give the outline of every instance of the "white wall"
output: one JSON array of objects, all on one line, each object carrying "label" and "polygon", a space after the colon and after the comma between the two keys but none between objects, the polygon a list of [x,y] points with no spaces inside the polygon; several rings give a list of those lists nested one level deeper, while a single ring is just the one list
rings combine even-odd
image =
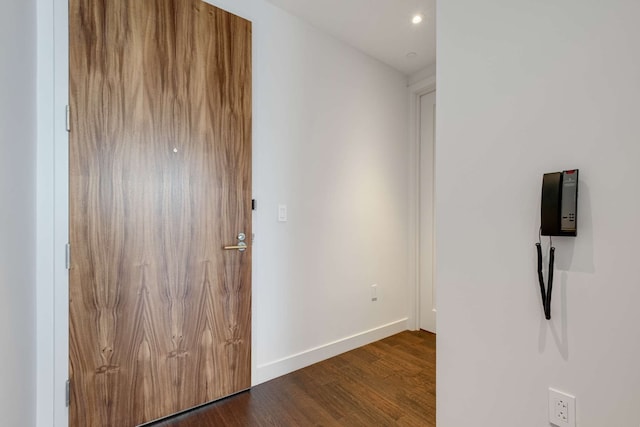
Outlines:
[{"label": "white wall", "polygon": [[[547,424],[547,387],[552,386],[576,395],[578,427],[637,427],[640,423],[640,320],[640,278],[638,242],[640,238],[640,167],[640,44],[640,3],[635,0],[587,1],[459,0],[438,3],[438,97],[436,170],[438,325],[438,427],[493,426],[539,427]],[[535,242],[539,225],[540,188],[542,173],[580,167],[578,238],[554,238],[557,260],[551,322],[544,319],[536,276]]]},{"label": "white wall", "polygon": [[408,77],[408,85],[410,86],[428,79],[432,78],[436,76],[436,65],[434,64],[423,69],[413,74]]},{"label": "white wall", "polygon": [[36,190],[35,183],[36,97],[35,89],[36,55],[36,17],[34,1],[11,0],[4,2],[0,16],[0,357],[0,411],[3,426],[34,426],[35,386],[35,204]]},{"label": "white wall", "polygon": [[[254,216],[254,324],[255,382],[260,382],[385,335],[405,329],[409,310],[407,265],[408,245],[408,118],[406,79],[402,74],[341,43],[266,2],[243,2],[244,10],[237,10],[239,5],[213,2],[254,20],[254,195],[259,204]],[[277,204],[288,205],[289,222],[277,223]],[[371,303],[370,285],[378,283],[379,302]]]}]

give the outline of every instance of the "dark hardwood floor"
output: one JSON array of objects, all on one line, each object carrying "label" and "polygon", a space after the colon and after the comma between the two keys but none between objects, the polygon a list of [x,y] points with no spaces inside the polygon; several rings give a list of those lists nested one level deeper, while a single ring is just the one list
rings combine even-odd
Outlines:
[{"label": "dark hardwood floor", "polygon": [[435,427],[435,362],[436,346],[435,335],[422,331],[406,331],[259,385],[246,392],[153,425],[154,427],[265,426],[364,426],[368,427],[385,426],[416,426]]}]

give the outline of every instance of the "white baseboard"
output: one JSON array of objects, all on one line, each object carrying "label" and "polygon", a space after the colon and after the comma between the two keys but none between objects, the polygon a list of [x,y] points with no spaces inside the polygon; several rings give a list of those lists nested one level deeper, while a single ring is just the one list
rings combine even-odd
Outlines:
[{"label": "white baseboard", "polygon": [[294,371],[354,349],[404,331],[408,329],[407,317],[399,320],[350,336],[313,348],[301,352],[278,360],[257,366],[255,376],[252,380],[252,385],[254,386]]}]

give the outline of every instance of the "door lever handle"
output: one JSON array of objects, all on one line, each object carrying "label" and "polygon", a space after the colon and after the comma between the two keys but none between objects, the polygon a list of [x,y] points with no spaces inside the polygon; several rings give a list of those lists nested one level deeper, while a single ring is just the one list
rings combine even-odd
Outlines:
[{"label": "door lever handle", "polygon": [[247,248],[247,244],[244,242],[239,242],[238,245],[228,246],[224,246],[223,249],[226,250],[237,250],[240,252],[244,252]]}]

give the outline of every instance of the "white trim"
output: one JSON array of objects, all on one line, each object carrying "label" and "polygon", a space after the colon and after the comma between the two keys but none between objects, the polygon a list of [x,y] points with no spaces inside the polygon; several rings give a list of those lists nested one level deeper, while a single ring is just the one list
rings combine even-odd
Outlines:
[{"label": "white trim", "polygon": [[396,321],[350,336],[316,347],[309,349],[287,357],[257,366],[255,380],[255,385],[259,384],[308,366],[349,351],[407,330],[408,322],[408,318],[403,318]]},{"label": "white trim", "polygon": [[37,389],[36,426],[41,427],[68,427],[68,412],[66,406],[65,386],[68,375],[68,272],[65,266],[65,246],[68,240],[68,134],[66,130],[66,106],[68,102],[68,6],[65,0],[37,0],[38,38],[38,131],[37,154],[37,313]]},{"label": "white trim", "polygon": [[410,96],[410,100],[415,106],[421,95],[428,93],[436,89],[436,76],[431,76],[408,86]]},{"label": "white trim", "polygon": [[54,314],[53,301],[54,297],[52,279],[54,275],[53,253],[54,225],[53,209],[54,204],[53,191],[53,151],[54,145],[52,139],[54,125],[53,116],[53,94],[54,90],[53,57],[53,5],[52,1],[37,0],[37,125],[38,129],[36,161],[37,165],[36,192],[37,213],[36,254],[36,425],[44,427],[50,425],[54,412],[53,403],[54,381]]},{"label": "white trim", "polygon": [[411,194],[409,212],[409,244],[410,248],[409,263],[409,281],[410,285],[409,298],[410,313],[407,325],[410,329],[416,330],[420,329],[420,268],[419,264],[420,202],[420,188],[419,184],[420,170],[420,97],[436,89],[436,76],[432,76],[409,86],[409,133],[410,141],[409,190]]}]

